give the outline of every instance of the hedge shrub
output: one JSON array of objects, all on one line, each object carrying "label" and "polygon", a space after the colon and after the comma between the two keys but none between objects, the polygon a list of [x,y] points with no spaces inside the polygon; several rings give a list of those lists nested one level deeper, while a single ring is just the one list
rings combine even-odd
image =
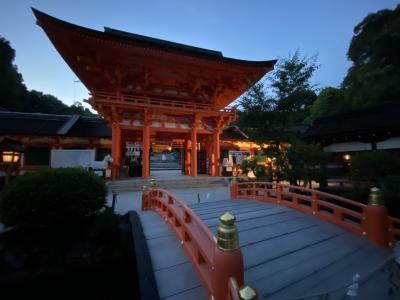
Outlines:
[{"label": "hedge shrub", "polygon": [[377,150],[379,151],[363,152],[358,154],[353,157],[351,163],[351,174],[353,179],[358,180],[363,180],[372,182],[379,183],[383,182],[384,178],[390,175],[400,175],[400,156],[397,154],[392,152],[381,150]]},{"label": "hedge shrub", "polygon": [[16,178],[8,185],[3,190],[0,194],[0,221],[7,226],[23,226],[27,225],[32,226],[46,226],[54,224],[73,222],[86,216],[93,214],[105,205],[107,191],[104,180],[92,173],[76,168],[61,168],[59,169],[50,169],[38,172],[28,173]]}]

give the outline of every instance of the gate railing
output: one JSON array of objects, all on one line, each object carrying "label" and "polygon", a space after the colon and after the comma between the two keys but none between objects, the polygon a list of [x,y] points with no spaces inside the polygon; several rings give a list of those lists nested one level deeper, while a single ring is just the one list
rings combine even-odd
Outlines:
[{"label": "gate railing", "polygon": [[183,202],[167,190],[155,188],[148,190],[144,189],[142,195],[142,210],[147,210],[151,209],[157,212],[169,225],[179,241],[199,277],[206,292],[211,299],[220,300],[228,300],[241,299],[240,294],[244,292],[248,293],[253,288],[243,285],[244,275],[243,257],[238,242],[237,230],[235,224],[235,217],[229,213],[221,214],[218,236],[214,237],[211,231],[193,211]]},{"label": "gate railing", "polygon": [[302,187],[268,182],[246,182],[244,183],[232,182],[230,189],[231,199],[251,199],[264,201],[286,206],[315,216],[321,219],[341,227],[356,234],[364,236],[368,239],[379,245],[387,247],[393,246],[396,241],[400,240],[400,219],[389,217],[386,209],[379,200],[379,190],[375,188],[371,189],[370,203],[367,205],[342,197],[319,191]]}]

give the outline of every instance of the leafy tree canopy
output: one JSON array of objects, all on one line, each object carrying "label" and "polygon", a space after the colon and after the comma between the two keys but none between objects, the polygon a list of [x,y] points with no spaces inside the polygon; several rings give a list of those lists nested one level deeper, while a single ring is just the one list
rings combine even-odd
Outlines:
[{"label": "leafy tree canopy", "polygon": [[312,106],[310,110],[311,116],[324,116],[332,114],[339,113],[347,110],[347,104],[344,97],[344,93],[342,89],[335,88],[331,87],[326,88],[322,89],[318,97]]},{"label": "leafy tree canopy", "polygon": [[328,160],[329,154],[323,151],[322,147],[320,145],[312,143],[307,143],[297,140],[290,146],[286,152],[287,164],[284,165],[284,177],[293,184],[298,184],[300,180],[305,185],[310,184],[311,188],[311,181],[324,182],[326,179],[326,169],[323,167]]},{"label": "leafy tree canopy", "polygon": [[353,63],[339,89],[328,88],[325,92],[320,94],[311,111],[311,119],[319,117],[375,105],[386,102],[400,101],[400,5],[393,10],[385,9],[369,15],[356,26],[354,30],[354,36],[351,41],[348,52],[348,57]]},{"label": "leafy tree canopy", "polygon": [[83,106],[79,101],[70,106],[67,105],[52,95],[47,95],[35,90],[28,91],[25,85],[24,86],[22,75],[18,72],[17,67],[13,64],[15,57],[15,51],[6,39],[0,37],[0,89],[1,93],[0,102],[0,106],[11,111],[65,114],[93,115],[89,109],[83,107]]},{"label": "leafy tree canopy", "polygon": [[264,79],[249,89],[249,91],[240,99],[240,116],[238,123],[249,135],[251,138],[261,144],[273,141],[279,144],[282,141],[287,141],[293,134],[293,129],[295,125],[302,122],[308,116],[310,108],[316,98],[316,86],[311,83],[311,78],[318,66],[316,62],[316,57],[301,57],[297,50],[293,55],[281,60],[276,66],[274,71]]}]

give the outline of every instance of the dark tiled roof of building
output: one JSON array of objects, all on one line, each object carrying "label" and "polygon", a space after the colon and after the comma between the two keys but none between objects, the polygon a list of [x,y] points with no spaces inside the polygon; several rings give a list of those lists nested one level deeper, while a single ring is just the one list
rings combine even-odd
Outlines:
[{"label": "dark tiled roof of building", "polygon": [[[35,113],[7,112],[0,111],[0,135],[9,135],[16,134],[46,136],[63,136],[86,137],[99,137],[110,138],[112,135],[111,129],[103,119],[96,117],[84,117],[80,116],[75,121],[76,115],[62,115]],[[239,141],[248,139],[247,135],[242,132],[237,126],[227,126],[221,134],[221,140],[234,140]],[[67,126],[68,124],[73,126]],[[67,129],[66,131],[62,129]]]},{"label": "dark tiled roof of building", "polygon": [[137,34],[119,30],[107,27],[104,27],[104,32],[107,34],[128,40],[136,41],[140,41],[146,43],[154,45],[168,47],[177,49],[182,50],[191,51],[195,53],[210,55],[212,56],[223,57],[222,52],[203,48],[188,45],[169,41],[151,37],[149,37]]},{"label": "dark tiled roof of building", "polygon": [[[55,136],[60,135],[59,130],[74,116],[68,115],[59,115],[51,114],[31,113],[9,112],[0,111],[0,134],[21,134],[28,135],[51,136]],[[78,119],[68,131],[61,135],[67,136],[88,137],[111,137],[111,130],[104,121],[105,120],[95,117],[84,117],[80,116]]]},{"label": "dark tiled roof of building", "polygon": [[344,139],[362,138],[367,139],[374,137],[383,136],[387,137],[396,134],[400,134],[400,103],[386,103],[386,104],[353,111],[346,113],[334,115],[327,117],[316,119],[311,127],[305,132],[305,137],[311,139],[330,139],[334,138],[338,141]]},{"label": "dark tiled roof of building", "polygon": [[221,134],[220,139],[222,140],[239,141],[243,141],[248,140],[248,136],[244,133],[236,126],[226,126]]}]

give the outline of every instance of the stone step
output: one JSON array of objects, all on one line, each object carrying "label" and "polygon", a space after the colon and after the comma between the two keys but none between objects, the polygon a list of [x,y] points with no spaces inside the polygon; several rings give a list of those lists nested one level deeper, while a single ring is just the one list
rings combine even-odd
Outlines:
[{"label": "stone step", "polygon": [[[174,181],[170,180],[172,181],[159,181],[158,180],[157,185],[185,185],[192,186],[190,185],[209,184],[225,184],[225,180],[213,181]],[[119,184],[108,184],[108,186],[112,187],[116,187],[137,186],[149,185],[151,183],[147,181],[137,181],[139,182],[131,183],[126,183],[122,184],[118,183]]]},{"label": "stone step", "polygon": [[[227,181],[223,178],[214,178],[201,177],[197,178],[174,179],[170,180],[166,179],[161,179],[157,181],[157,186],[161,188],[169,189],[173,189],[202,188],[207,187],[211,188],[218,187],[227,186]],[[123,180],[111,182],[107,183],[109,191],[113,192],[136,191],[141,191],[144,185],[148,186],[151,180],[138,179],[133,180]]]},{"label": "stone step", "polygon": [[170,170],[179,170],[181,169],[181,165],[179,163],[173,162],[152,162],[150,165],[150,169],[151,171]]}]

